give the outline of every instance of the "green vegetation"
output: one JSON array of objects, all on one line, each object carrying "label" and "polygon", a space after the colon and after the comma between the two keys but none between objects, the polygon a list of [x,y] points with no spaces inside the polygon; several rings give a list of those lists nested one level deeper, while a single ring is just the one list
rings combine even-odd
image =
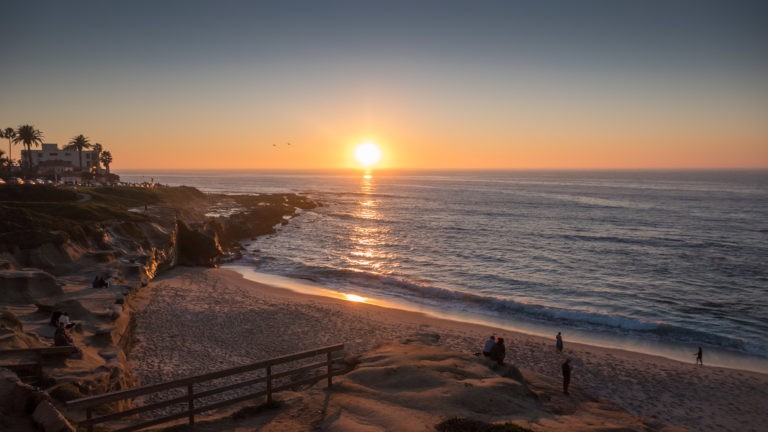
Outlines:
[{"label": "green vegetation", "polygon": [[140,212],[128,211],[132,208],[163,203],[172,205],[187,204],[196,200],[205,200],[205,195],[196,189],[187,187],[172,188],[166,187],[152,189],[125,187],[81,187],[76,190],[46,186],[6,185],[0,188],[0,249],[17,246],[23,249],[36,247],[46,243],[62,244],[69,240],[83,241],[87,239],[89,234],[98,231],[98,223],[110,221],[135,222],[148,220],[148,216]]},{"label": "green vegetation", "polygon": [[72,190],[39,185],[4,185],[0,190],[0,204],[8,202],[26,203],[33,202],[71,202],[79,200],[78,194]]}]

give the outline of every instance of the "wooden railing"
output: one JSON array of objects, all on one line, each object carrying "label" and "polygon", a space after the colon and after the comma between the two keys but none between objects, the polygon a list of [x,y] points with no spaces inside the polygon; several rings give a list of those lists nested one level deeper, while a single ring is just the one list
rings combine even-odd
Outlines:
[{"label": "wooden railing", "polygon": [[[174,405],[185,404],[183,411],[144,421],[119,429],[113,432],[129,432],[187,417],[189,425],[194,425],[195,415],[201,413],[259,397],[266,396],[267,403],[271,403],[273,394],[296,386],[314,383],[325,378],[328,386],[332,386],[332,377],[343,372],[333,370],[333,353],[343,350],[344,344],[338,344],[261,361],[255,363],[205,374],[116,392],[73,400],[66,403],[67,408],[86,409],[85,419],[78,422],[79,427],[86,427],[89,432],[93,431],[94,425],[117,420],[130,416],[155,410],[166,409]],[[180,389],[186,394],[179,396],[171,395],[169,399],[99,416],[93,418],[94,408],[121,401],[149,395],[159,396],[161,392]],[[261,385],[256,391],[237,395],[214,402],[198,406],[197,403],[200,399],[257,385]],[[302,365],[289,369],[280,370],[282,365],[324,355],[323,361]],[[260,375],[255,377],[242,377],[234,383],[222,385],[216,384],[213,380],[253,373]],[[212,384],[213,388],[195,390],[195,384]],[[322,374],[316,374],[321,367],[327,368]],[[308,374],[312,376],[295,378],[299,374]]]}]

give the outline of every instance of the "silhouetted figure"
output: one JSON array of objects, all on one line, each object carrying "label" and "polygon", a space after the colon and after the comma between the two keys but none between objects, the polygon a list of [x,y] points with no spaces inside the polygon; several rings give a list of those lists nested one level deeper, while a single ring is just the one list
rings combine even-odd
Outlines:
[{"label": "silhouetted figure", "polygon": [[75,323],[71,322],[69,314],[66,311],[59,316],[58,323],[59,326],[63,326],[64,328],[69,329],[75,326]]},{"label": "silhouetted figure", "polygon": [[491,352],[496,342],[496,338],[495,335],[491,335],[487,341],[486,339],[482,352],[483,356],[487,357],[491,357]]},{"label": "silhouetted figure", "polygon": [[65,328],[64,325],[59,325],[54,335],[54,346],[75,346],[74,341]]},{"label": "silhouetted figure", "polygon": [[62,313],[61,311],[54,311],[51,316],[49,324],[50,325],[54,327],[59,327],[59,318],[61,317]]},{"label": "silhouetted figure", "polygon": [[563,384],[563,390],[564,394],[568,395],[569,394],[568,390],[570,382],[572,367],[570,364],[570,359],[566,359],[562,364]]},{"label": "silhouetted figure", "polygon": [[93,288],[107,288],[109,285],[107,281],[102,277],[97,275],[92,283]]},{"label": "silhouetted figure", "polygon": [[496,342],[491,349],[490,355],[489,357],[500,365],[504,365],[504,360],[506,353],[506,351],[504,343],[504,339],[500,337],[501,338],[497,338]]},{"label": "silhouetted figure", "polygon": [[57,329],[54,335],[54,346],[65,346],[74,347],[75,351],[72,355],[82,358],[82,351],[75,345],[74,340],[71,336],[66,328],[61,324]]},{"label": "silhouetted figure", "polygon": [[556,349],[560,352],[564,351],[563,350],[563,342],[561,334],[561,332],[557,332],[559,333],[556,336]]},{"label": "silhouetted figure", "polygon": [[699,347],[697,353],[695,354],[696,358],[696,364],[698,365],[702,365],[703,367],[703,354],[702,349],[703,348]]}]

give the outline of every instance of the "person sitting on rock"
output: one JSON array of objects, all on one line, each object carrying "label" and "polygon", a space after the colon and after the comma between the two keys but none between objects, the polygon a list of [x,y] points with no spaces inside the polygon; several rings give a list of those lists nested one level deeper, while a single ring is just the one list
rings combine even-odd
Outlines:
[{"label": "person sitting on rock", "polygon": [[81,358],[83,354],[81,350],[77,348],[72,337],[64,326],[60,325],[57,329],[54,335],[54,346],[63,347],[71,347],[75,348],[74,356]]},{"label": "person sitting on rock", "polygon": [[495,345],[496,341],[496,339],[495,335],[491,335],[488,340],[487,339],[485,343],[482,352],[483,356],[487,357],[491,357],[491,353],[494,345]]},{"label": "person sitting on rock", "polygon": [[60,316],[58,320],[59,326],[63,326],[67,329],[68,329],[74,326],[75,324],[70,321],[69,313],[65,312],[60,315]]},{"label": "person sitting on rock", "polygon": [[496,361],[498,365],[503,365],[505,356],[506,355],[506,351],[503,338],[499,337],[491,350],[490,359]]},{"label": "person sitting on rock", "polygon": [[59,320],[62,313],[61,311],[54,311],[51,316],[49,323],[50,326],[57,327],[59,326]]},{"label": "person sitting on rock", "polygon": [[64,325],[59,325],[54,335],[54,346],[75,346],[74,341],[71,336],[66,329]]},{"label": "person sitting on rock", "polygon": [[94,279],[93,283],[93,287],[96,288],[107,288],[109,284],[108,283],[102,276],[98,276]]}]

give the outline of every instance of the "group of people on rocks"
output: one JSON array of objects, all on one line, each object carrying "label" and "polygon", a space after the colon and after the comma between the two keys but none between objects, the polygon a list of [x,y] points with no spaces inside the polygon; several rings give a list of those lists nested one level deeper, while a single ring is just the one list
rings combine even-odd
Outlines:
[{"label": "group of people on rocks", "polygon": [[503,365],[506,354],[506,348],[504,344],[504,339],[500,337],[497,339],[495,335],[491,335],[484,345],[482,352],[483,356],[497,362],[498,365]]},{"label": "group of people on rocks", "polygon": [[[474,355],[478,356],[482,353],[483,356],[495,362],[499,365],[503,365],[506,354],[506,348],[502,337],[496,337],[496,335],[491,335],[485,342],[481,353],[477,353]],[[569,394],[568,387],[569,389],[572,367],[570,358],[566,358],[566,360],[561,364],[561,368],[563,377],[563,393],[567,395]],[[564,345],[561,332],[558,332],[556,336],[555,347],[558,352],[562,353]]]},{"label": "group of people on rocks", "polygon": [[[495,362],[499,365],[503,365],[506,354],[506,349],[503,338],[492,335],[485,342],[482,351],[483,356]],[[573,367],[571,363],[571,358],[566,358],[561,365],[561,371],[563,379],[563,394],[569,395],[569,388],[571,379],[571,375]],[[558,353],[562,353],[564,348],[563,337],[559,331],[555,337],[555,348]],[[703,365],[703,358],[702,349],[700,346],[695,354],[697,365]],[[479,356],[480,352],[474,355]]]}]

